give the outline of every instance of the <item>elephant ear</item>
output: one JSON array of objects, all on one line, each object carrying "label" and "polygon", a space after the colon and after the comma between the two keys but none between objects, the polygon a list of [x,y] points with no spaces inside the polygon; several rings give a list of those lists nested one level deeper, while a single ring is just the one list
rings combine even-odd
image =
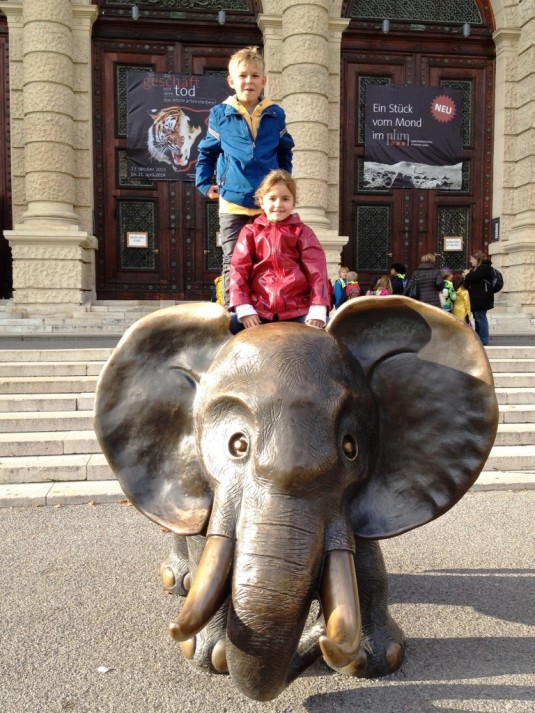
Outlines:
[{"label": "elephant ear", "polygon": [[207,302],[187,304],[159,310],[138,321],[125,333],[101,373],[97,386],[95,406],[95,430],[103,452],[126,494],[136,507],[149,518],[179,534],[196,534],[202,531],[210,513],[212,495],[197,454],[192,413],[198,382],[219,350],[230,338],[228,313],[219,305]]},{"label": "elephant ear", "polygon": [[438,308],[404,297],[360,297],[343,305],[329,324],[328,331],[347,348],[363,368],[376,401],[379,427],[375,465],[368,480],[362,485],[349,505],[350,518],[356,535],[365,538],[384,538],[400,534],[440,516],[455,504],[474,483],[488,458],[497,431],[498,413],[492,374],[484,348],[471,328]]}]

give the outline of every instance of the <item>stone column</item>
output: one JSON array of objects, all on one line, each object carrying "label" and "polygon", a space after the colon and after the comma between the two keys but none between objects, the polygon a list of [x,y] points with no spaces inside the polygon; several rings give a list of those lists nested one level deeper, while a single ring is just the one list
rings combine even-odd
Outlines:
[{"label": "stone column", "polygon": [[336,275],[340,261],[340,253],[348,238],[338,234],[340,109],[340,58],[341,34],[350,21],[339,18],[339,3],[333,3],[328,0],[309,0],[301,4],[270,2],[264,2],[264,8],[274,14],[259,16],[258,23],[264,34],[264,50],[268,73],[268,95],[275,101],[280,101],[287,114],[287,126],[295,141],[293,174],[298,183],[298,211],[303,221],[314,230],[326,251],[330,276]]},{"label": "stone column", "polygon": [[508,311],[535,315],[535,149],[533,118],[533,75],[535,71],[535,18],[528,7],[520,5],[496,18],[502,23],[494,34],[496,46],[496,100],[493,216],[500,216],[500,240],[490,244],[489,251],[496,266],[504,269],[505,287],[498,297],[496,304],[505,304]]},{"label": "stone column", "polygon": [[[94,299],[94,255],[97,245],[96,238],[80,228],[80,219],[75,210],[76,198],[75,121],[76,115],[73,28],[76,22],[73,11],[84,11],[96,18],[96,8],[88,5],[74,7],[69,0],[24,0],[9,4],[8,19],[11,39],[11,24],[18,35],[15,55],[10,63],[16,80],[11,92],[19,101],[13,103],[12,121],[19,124],[22,131],[14,132],[13,159],[14,206],[18,206],[14,230],[4,232],[12,247],[14,302],[16,306],[79,305]],[[15,17],[15,7],[20,13]]]}]

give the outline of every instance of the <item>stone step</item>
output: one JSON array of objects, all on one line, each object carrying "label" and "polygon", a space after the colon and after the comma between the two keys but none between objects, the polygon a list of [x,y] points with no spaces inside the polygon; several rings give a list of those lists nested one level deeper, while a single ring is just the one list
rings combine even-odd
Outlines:
[{"label": "stone step", "polygon": [[521,345],[517,346],[489,346],[485,348],[488,357],[491,362],[495,359],[509,359],[513,358],[524,359],[535,359],[535,346],[525,345]]},{"label": "stone step", "polygon": [[494,445],[484,468],[485,472],[495,470],[501,471],[505,470],[514,471],[535,471],[535,445],[509,446],[498,446]]},{"label": "stone step", "polygon": [[66,481],[109,480],[115,478],[103,454],[96,454],[83,454],[31,456],[23,457],[1,457],[0,462],[0,484],[6,484]]},{"label": "stone step", "polygon": [[531,424],[535,423],[535,405],[525,404],[520,404],[518,405],[501,405],[499,408],[499,423],[510,424]]},{"label": "stone step", "polygon": [[100,453],[101,451],[94,430],[88,430],[78,431],[73,430],[69,431],[25,432],[0,433],[0,457],[24,457],[28,456],[85,454]]},{"label": "stone step", "polygon": [[495,446],[503,446],[530,445],[535,444],[535,424],[531,423],[499,423],[498,432],[495,441]]},{"label": "stone step", "polygon": [[39,412],[0,413],[0,434],[9,434],[21,432],[30,433],[34,432],[77,431],[93,430],[93,414],[91,410],[81,411],[69,411]]},{"label": "stone step", "polygon": [[77,362],[81,363],[96,362],[104,363],[111,354],[113,349],[109,347],[98,347],[96,348],[70,349],[26,349],[22,348],[18,349],[0,349],[0,362],[44,362],[48,363],[53,362]]},{"label": "stone step", "polygon": [[51,376],[28,376],[24,377],[0,377],[0,394],[40,395],[53,394],[57,395],[75,393],[94,393],[97,381],[97,376],[81,376],[73,377]]},{"label": "stone step", "polygon": [[535,373],[535,359],[527,358],[512,358],[494,359],[490,359],[490,364],[494,374],[523,372],[521,373]]},{"label": "stone step", "polygon": [[[534,389],[535,385],[535,373],[515,372],[494,372],[495,387],[509,390],[513,389],[524,388]],[[535,401],[535,395],[534,397],[534,403]]]},{"label": "stone step", "polygon": [[535,388],[509,388],[499,387],[495,389],[497,400],[499,405],[524,405],[535,404]]},{"label": "stone step", "polygon": [[4,362],[0,361],[0,379],[5,379],[9,377],[66,377],[89,376],[98,376],[104,366],[104,362],[97,361],[59,362]]},{"label": "stone step", "polygon": [[81,394],[51,394],[47,395],[33,394],[0,394],[0,413],[26,412],[43,411],[84,411],[93,409],[94,398],[94,394]]}]

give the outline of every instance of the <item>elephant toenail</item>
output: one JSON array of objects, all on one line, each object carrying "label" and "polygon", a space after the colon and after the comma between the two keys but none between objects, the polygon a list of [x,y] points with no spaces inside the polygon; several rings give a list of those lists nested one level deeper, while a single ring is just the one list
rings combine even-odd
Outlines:
[{"label": "elephant toenail", "polygon": [[397,669],[401,665],[403,656],[403,650],[401,646],[398,642],[391,642],[388,646],[386,650],[386,661],[388,669],[391,672]]},{"label": "elephant toenail", "polygon": [[226,656],[226,650],[225,639],[221,638],[216,644],[213,649],[211,658],[214,669],[219,673],[228,673],[228,666]]},{"label": "elephant toenail", "polygon": [[192,660],[195,653],[195,636],[185,641],[179,643],[182,653],[187,660]]}]

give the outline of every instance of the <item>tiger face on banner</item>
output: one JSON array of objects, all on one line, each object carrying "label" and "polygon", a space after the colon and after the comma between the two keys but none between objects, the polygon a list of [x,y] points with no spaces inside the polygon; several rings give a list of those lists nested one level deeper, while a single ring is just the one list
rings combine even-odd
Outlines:
[{"label": "tiger face on banner", "polygon": [[127,155],[128,177],[152,180],[194,180],[198,143],[206,131],[210,108],[228,96],[229,88],[225,77],[181,74],[161,74],[131,71],[127,74]]}]

